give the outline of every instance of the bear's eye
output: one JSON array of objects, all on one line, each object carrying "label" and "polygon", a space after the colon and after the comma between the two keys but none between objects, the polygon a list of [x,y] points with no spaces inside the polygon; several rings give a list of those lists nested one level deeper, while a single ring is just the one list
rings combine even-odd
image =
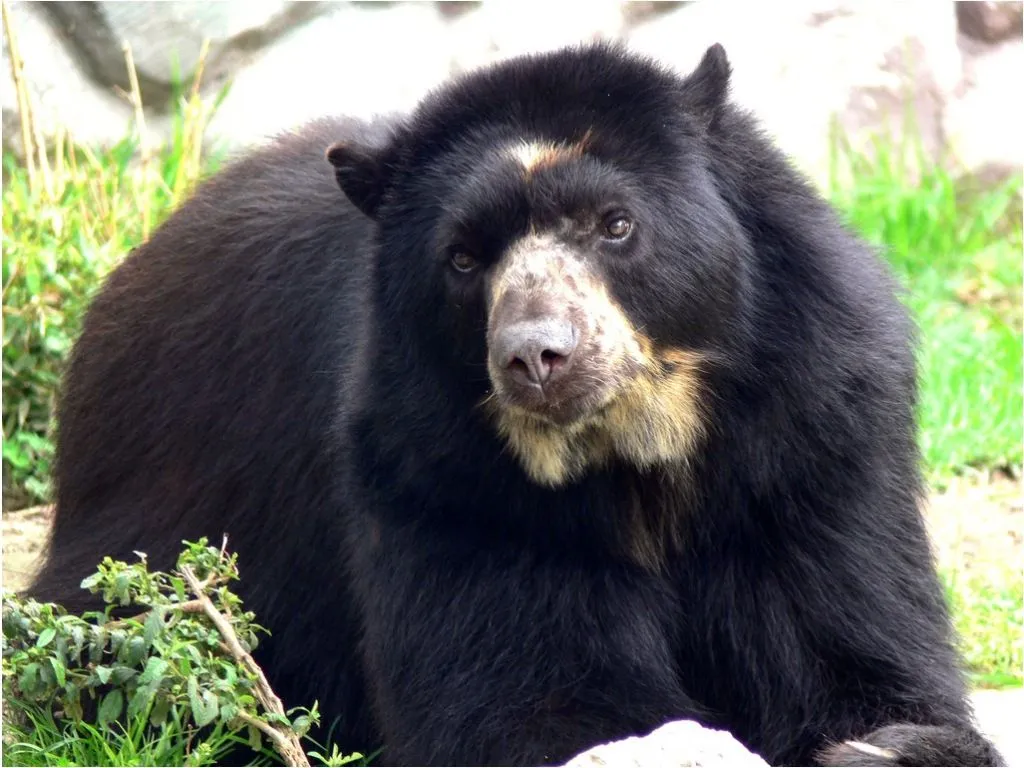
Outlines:
[{"label": "bear's eye", "polygon": [[613,214],[605,219],[603,227],[605,236],[611,239],[620,240],[628,236],[632,229],[632,222],[627,216],[620,214]]},{"label": "bear's eye", "polygon": [[467,273],[472,271],[477,267],[478,262],[475,256],[468,250],[465,247],[456,245],[449,248],[449,258],[452,266],[457,272]]}]

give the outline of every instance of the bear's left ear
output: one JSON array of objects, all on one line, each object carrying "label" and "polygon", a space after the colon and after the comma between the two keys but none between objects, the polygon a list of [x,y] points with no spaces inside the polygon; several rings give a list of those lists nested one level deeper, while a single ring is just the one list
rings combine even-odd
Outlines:
[{"label": "bear's left ear", "polygon": [[707,127],[712,122],[725,102],[728,94],[731,69],[724,47],[717,43],[708,48],[697,67],[684,82],[684,95],[687,106],[699,116]]},{"label": "bear's left ear", "polygon": [[326,152],[326,159],[333,166],[338,184],[348,198],[358,209],[371,218],[375,218],[378,207],[383,197],[387,181],[385,170],[384,149],[342,141],[331,145]]}]

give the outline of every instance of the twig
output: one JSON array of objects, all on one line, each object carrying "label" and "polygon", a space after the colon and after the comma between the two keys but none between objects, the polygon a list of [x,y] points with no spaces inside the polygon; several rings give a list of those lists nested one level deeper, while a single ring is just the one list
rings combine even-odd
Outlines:
[{"label": "twig", "polygon": [[53,177],[50,167],[46,141],[39,123],[35,116],[31,103],[31,96],[26,89],[26,100],[31,116],[30,124],[33,132],[39,171],[42,178],[43,188],[47,201],[52,203],[55,199]]},{"label": "twig", "polygon": [[5,512],[5,517],[9,515],[26,516],[32,516],[38,514],[50,514],[53,510],[53,505],[49,504],[44,504]]},{"label": "twig", "polygon": [[[147,618],[152,614],[153,610],[150,609],[133,616],[106,622],[102,625],[104,629],[116,628],[124,625],[129,622],[144,623]],[[171,605],[167,610],[179,610],[185,613],[196,614],[205,612],[205,608],[201,600],[195,599]]]},{"label": "twig", "polygon": [[131,47],[128,42],[124,42],[123,51],[131,88],[131,102],[133,107],[141,154],[141,185],[143,229],[142,236],[144,241],[149,239],[151,223],[150,201],[151,203],[150,184],[151,148],[149,143],[141,92]]},{"label": "twig", "polygon": [[[289,747],[285,738],[280,731],[270,724],[243,711],[239,711],[236,716],[247,724],[256,728],[265,734],[275,745],[282,756],[287,755],[286,751]],[[309,765],[308,761],[300,763],[293,763],[296,765]],[[304,753],[301,760],[306,760]]]},{"label": "twig", "polygon": [[35,159],[34,132],[32,124],[32,114],[28,91],[24,78],[24,64],[13,25],[7,0],[2,1],[2,19],[4,31],[8,40],[9,62],[17,96],[24,156],[31,189],[36,190],[38,182],[35,170]]},{"label": "twig", "polygon": [[[67,130],[63,125],[58,125],[55,130],[54,143],[54,162],[55,166],[53,172],[55,182],[60,184],[60,189],[54,188],[54,200],[60,199],[68,183],[66,171],[65,140],[67,137]],[[74,151],[73,144],[70,148],[72,152]]]},{"label": "twig", "polygon": [[210,46],[210,38],[204,38],[202,42],[192,83],[190,100],[195,101],[199,101],[200,97],[200,86]]},{"label": "twig", "polygon": [[188,95],[182,97],[181,154],[182,169],[175,176],[172,190],[172,201],[176,206],[191,189],[201,174],[203,141],[208,115],[208,111],[201,94],[201,83],[209,53],[210,41],[204,37],[193,76],[191,89]]},{"label": "twig", "polygon": [[[238,662],[250,670],[256,678],[255,694],[264,710],[269,713],[286,717],[282,702],[273,691],[262,670],[247,651],[242,646],[229,622],[223,617],[206,594],[202,585],[189,566],[183,566],[180,571],[201,604],[204,611],[221,635],[232,655]],[[290,730],[273,726],[240,713],[240,717],[265,733],[273,742],[279,753],[289,766],[309,767],[310,765],[295,733]]]}]

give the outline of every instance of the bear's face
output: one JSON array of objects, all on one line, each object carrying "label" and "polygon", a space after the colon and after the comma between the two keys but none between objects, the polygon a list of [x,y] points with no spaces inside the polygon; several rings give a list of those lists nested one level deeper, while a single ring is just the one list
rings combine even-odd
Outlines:
[{"label": "bear's face", "polygon": [[[500,108],[517,99],[507,90],[499,101],[471,83],[451,98],[474,106],[470,119],[449,121],[441,142],[422,115],[380,152],[336,146],[328,153],[344,190],[379,223],[381,299],[405,308],[410,330],[450,370],[462,370],[486,384],[470,407],[483,407],[532,480],[550,486],[561,485],[593,466],[618,458],[642,468],[691,457],[706,424],[700,369],[717,337],[726,331],[742,280],[744,240],[734,217],[716,192],[704,156],[699,120],[681,106],[685,93],[670,82],[653,103],[568,104],[557,96],[560,84],[579,101],[581,83],[539,58],[534,67],[548,70],[546,103],[527,106],[524,93],[519,111]],[[598,103],[609,85],[597,77],[583,100]],[[635,68],[637,63],[605,50],[609,63]],[[712,77],[704,69],[722,64],[705,60],[694,77]],[[519,73],[522,88],[537,88]]]}]

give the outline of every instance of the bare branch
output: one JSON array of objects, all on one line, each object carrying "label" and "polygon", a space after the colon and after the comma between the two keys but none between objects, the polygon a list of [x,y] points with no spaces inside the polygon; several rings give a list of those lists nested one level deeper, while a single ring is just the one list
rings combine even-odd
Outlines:
[{"label": "bare branch", "polygon": [[8,42],[9,62],[18,102],[18,108],[21,125],[22,146],[31,189],[35,190],[38,184],[35,166],[35,134],[31,99],[24,75],[24,63],[20,53],[20,47],[15,33],[8,3],[4,0],[2,4],[2,15],[3,27]]},{"label": "bare branch", "polygon": [[[166,611],[178,610],[188,614],[205,613],[205,608],[201,600],[195,599],[171,605]],[[153,611],[151,609],[130,617],[109,621],[103,624],[104,629],[110,629],[122,626],[129,622],[133,622],[144,623]]]},{"label": "bare branch", "polygon": [[[259,730],[273,742],[278,752],[283,756],[287,755],[288,751],[291,747],[289,740],[277,729],[261,719],[254,717],[245,712],[241,711],[236,715],[240,719]],[[295,763],[295,765],[309,765],[308,761],[303,763]],[[302,759],[305,761],[304,753]]]},{"label": "bare branch", "polygon": [[[256,678],[255,694],[265,711],[285,717],[285,711],[282,703],[270,686],[262,670],[241,644],[231,625],[217,609],[206,594],[203,585],[188,566],[183,566],[180,571],[199,601],[204,611],[221,635],[231,654],[238,662],[250,670]],[[310,765],[296,735],[293,731],[252,719],[252,725],[259,728],[273,740],[278,751],[290,766],[308,767]],[[240,713],[242,720],[250,722],[251,718]]]}]

